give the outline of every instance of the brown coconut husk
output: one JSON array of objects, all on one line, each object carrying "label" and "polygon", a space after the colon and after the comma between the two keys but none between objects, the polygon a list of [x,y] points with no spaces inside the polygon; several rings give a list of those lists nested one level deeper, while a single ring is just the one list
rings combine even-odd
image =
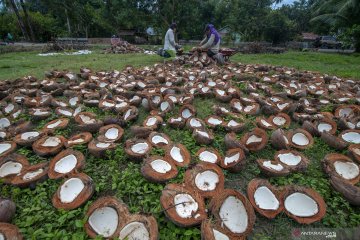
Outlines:
[{"label": "brown coconut husk", "polygon": [[[101,142],[119,142],[121,139],[123,135],[124,131],[119,125],[115,124],[109,124],[111,125],[106,125],[100,128],[99,131],[99,136],[98,134],[97,140]],[[116,137],[111,139],[106,136],[108,130],[110,130],[111,129],[116,129],[118,132]]]},{"label": "brown coconut husk", "polygon": [[360,144],[353,144],[349,146],[348,150],[348,154],[352,159],[358,163],[360,163]]},{"label": "brown coconut husk", "polygon": [[[104,143],[97,140],[91,140],[93,141],[89,142],[88,147],[90,154],[91,154],[96,157],[100,158],[105,156],[107,151],[114,151],[117,146],[115,143],[109,142]],[[98,147],[99,145],[105,147]]]},{"label": "brown coconut husk", "polygon": [[[151,143],[149,141],[141,139],[130,139],[125,142],[125,151],[129,158],[136,161],[139,161],[146,157],[151,151],[152,147]],[[139,153],[133,152],[132,147],[133,146],[140,143],[144,143],[147,144],[147,149],[145,149],[144,153]]]},{"label": "brown coconut husk", "polygon": [[[78,173],[76,174],[72,174],[68,175],[68,179],[65,179],[56,192],[53,196],[52,201],[53,206],[58,209],[72,210],[77,208],[84,204],[92,195],[94,192],[95,186],[92,179],[87,175],[83,173]],[[69,203],[65,203],[60,200],[60,196],[61,186],[68,180],[72,178],[76,178],[81,179],[81,180],[84,184],[84,188],[77,196],[73,201]]]},{"label": "brown coconut husk", "polygon": [[147,138],[153,130],[152,128],[148,127],[135,126],[131,126],[130,129],[131,134],[135,137],[138,138]]},{"label": "brown coconut husk", "polygon": [[[271,219],[275,218],[278,214],[282,212],[284,208],[283,202],[284,200],[283,198],[284,192],[282,189],[274,187],[274,186],[270,184],[267,180],[255,178],[250,181],[247,188],[247,195],[250,202],[256,211],[267,218]],[[256,202],[254,195],[257,189],[262,186],[266,187],[274,194],[276,198],[279,202],[279,206],[276,210],[268,209],[264,209],[259,207]]]},{"label": "brown coconut husk", "polygon": [[246,239],[245,235],[244,237],[237,237],[227,235],[222,231],[220,226],[216,226],[219,224],[216,224],[214,220],[208,219],[207,219],[203,221],[201,225],[201,240],[217,240],[217,239],[214,234],[214,231],[216,231],[224,235],[230,240],[244,240]]},{"label": "brown coconut husk", "polygon": [[[215,164],[205,162],[201,162],[196,165],[190,169],[188,169],[185,173],[184,177],[184,181],[187,186],[191,186],[192,188],[197,190],[203,198],[210,198],[215,196],[219,194],[223,191],[224,187],[224,182],[225,180],[224,175],[220,167],[219,167]],[[209,171],[216,174],[218,177],[218,181],[214,190],[203,190],[199,187],[196,183],[197,176],[205,171]],[[204,185],[200,187],[207,187],[206,182],[204,182]]]},{"label": "brown coconut husk", "polygon": [[[189,227],[199,225],[207,216],[205,209],[205,205],[204,200],[199,193],[195,190],[183,184],[182,185],[178,184],[167,184],[163,190],[160,199],[160,203],[165,214],[169,220],[170,220],[175,224],[180,227]],[[192,212],[192,216],[188,218],[182,218],[177,214],[176,207],[181,204],[175,205],[174,198],[179,194],[188,194],[196,201],[198,205],[198,209],[196,212]],[[188,203],[183,203],[180,205],[185,205]]]},{"label": "brown coconut husk", "polygon": [[17,226],[13,225],[8,223],[0,222],[0,233],[3,234],[5,239],[8,240],[22,240],[23,238],[23,237],[20,232],[20,231]]},{"label": "brown coconut husk", "polygon": [[58,107],[55,109],[55,113],[60,116],[71,117],[73,116],[74,112],[72,109],[64,107]]},{"label": "brown coconut husk", "polygon": [[230,149],[239,148],[243,149],[245,153],[248,153],[249,150],[247,148],[241,141],[237,139],[236,134],[233,132],[226,134],[224,138],[224,141],[226,149]]},{"label": "brown coconut husk", "polygon": [[[189,152],[185,146],[179,143],[174,143],[176,144],[172,144],[166,147],[165,157],[171,160],[175,165],[180,167],[184,167],[190,164],[191,158],[190,152]],[[176,155],[177,151],[173,148],[178,148],[182,157],[181,159]],[[183,159],[182,160],[182,161],[179,160]]]},{"label": "brown coconut husk", "polygon": [[193,133],[192,135],[196,142],[199,144],[207,145],[212,143],[214,139],[214,137],[213,133],[209,130],[204,130],[194,129]]},{"label": "brown coconut husk", "polygon": [[152,128],[150,129],[155,130],[159,128],[159,127],[163,122],[163,118],[159,116],[149,116],[144,120],[143,125],[143,127]]},{"label": "brown coconut husk", "polygon": [[285,132],[281,129],[276,129],[272,134],[270,140],[271,144],[274,148],[278,150],[285,149],[289,149],[290,145],[290,142],[287,137]]},{"label": "brown coconut husk", "polygon": [[229,122],[225,123],[224,124],[225,129],[229,132],[233,132],[238,133],[242,132],[245,128],[245,123],[240,123],[234,120],[230,120]]},{"label": "brown coconut husk", "polygon": [[[82,112],[75,116],[75,122],[79,125],[75,125],[74,127],[77,131],[84,132],[89,132],[94,133],[98,132],[101,127],[103,126],[103,122],[99,120],[97,120],[97,118],[96,114],[89,112]],[[90,120],[85,122],[82,120],[86,118]]]},{"label": "brown coconut husk", "polygon": [[224,126],[224,120],[220,117],[215,115],[212,115],[208,116],[205,120],[206,124],[211,128],[214,128]]},{"label": "brown coconut husk", "polygon": [[261,116],[257,117],[255,121],[256,121],[256,125],[260,128],[267,130],[273,130],[277,128],[276,126],[263,117],[259,117]]},{"label": "brown coconut husk", "polygon": [[[141,168],[141,172],[145,179],[146,179],[151,182],[158,183],[164,183],[177,176],[178,172],[177,168],[173,161],[171,161],[168,157],[156,156],[152,156],[144,160]],[[164,173],[159,172],[155,170],[152,166],[152,162],[157,161],[155,160],[159,160],[164,161],[170,165],[171,169]]]},{"label": "brown coconut husk", "polygon": [[316,125],[316,129],[318,132],[318,136],[322,135],[321,134],[321,130],[320,132],[319,125],[322,124],[328,124],[332,126],[331,130],[327,131],[328,133],[333,135],[335,134],[337,130],[337,126],[336,122],[331,119],[325,118],[322,119],[317,121],[315,125]]},{"label": "brown coconut husk", "polygon": [[125,122],[129,122],[135,120],[138,116],[139,112],[138,108],[134,106],[132,106],[128,107],[125,111],[124,109],[123,119]]},{"label": "brown coconut husk", "polygon": [[152,146],[162,148],[166,148],[167,146],[172,144],[170,137],[163,133],[153,132],[149,135],[148,140],[152,145]]},{"label": "brown coconut husk", "polygon": [[353,185],[347,181],[345,181],[341,178],[335,175],[331,174],[330,175],[330,183],[334,189],[340,193],[349,203],[356,206],[360,206],[360,187]]},{"label": "brown coconut husk", "polygon": [[[11,182],[12,185],[17,186],[22,188],[36,185],[37,183],[45,181],[48,177],[48,162],[43,162],[41,163],[25,167],[21,172],[21,173],[13,178]],[[42,169],[42,172],[35,176],[31,178],[26,176],[28,175],[39,170]]]},{"label": "brown coconut husk", "polygon": [[81,132],[81,133],[74,135],[67,140],[66,140],[64,144],[66,148],[70,148],[74,146],[79,145],[86,144],[92,140],[92,134],[89,132]]},{"label": "brown coconut husk", "polygon": [[188,118],[186,122],[186,126],[189,130],[193,131],[194,129],[205,130],[205,123],[202,119],[194,117],[189,117],[191,118]]},{"label": "brown coconut husk", "polygon": [[338,150],[342,150],[346,148],[348,146],[347,142],[340,138],[330,134],[326,132],[322,132],[321,135],[321,139],[330,146]]},{"label": "brown coconut husk", "polygon": [[[291,119],[289,115],[285,113],[279,113],[276,115],[270,116],[268,120],[271,123],[275,126],[279,128],[287,128],[289,127],[291,123]],[[285,120],[285,122],[286,123],[282,124],[277,123],[277,119]]]},{"label": "brown coconut husk", "polygon": [[[16,210],[16,206],[14,202],[9,199],[0,198],[0,223],[2,222],[6,223],[4,222],[10,223],[15,214]],[[1,234],[1,230],[0,232]]]},{"label": "brown coconut husk", "polygon": [[184,127],[186,122],[186,120],[184,118],[180,117],[171,117],[167,120],[167,124],[173,128],[180,128],[180,129]]},{"label": "brown coconut husk", "polygon": [[129,215],[126,220],[126,221],[127,222],[120,226],[120,228],[119,239],[123,240],[130,239],[135,239],[130,235],[136,231],[136,229],[134,229],[128,233],[128,232],[123,231],[125,227],[129,224],[136,223],[140,223],[144,224],[144,225],[147,230],[149,234],[149,238],[145,238],[151,240],[158,240],[159,236],[158,229],[158,225],[156,220],[153,216],[149,215],[145,215],[136,214],[132,215]]},{"label": "brown coconut husk", "polygon": [[[30,165],[26,157],[25,156],[14,153],[1,158],[0,159],[0,167],[6,163],[9,162],[13,162],[21,164],[22,166],[20,171],[19,174],[21,174],[24,169]],[[3,183],[10,183],[17,174],[8,174],[8,175],[1,177]]]},{"label": "brown coconut husk", "polygon": [[[223,159],[222,157],[221,160],[219,163],[222,168],[230,171],[231,172],[235,172],[233,173],[239,172],[243,169],[246,163],[246,157],[244,152],[243,149],[239,148],[232,148],[227,151]],[[227,163],[225,163],[229,160],[231,160],[234,159],[234,161]],[[234,158],[237,157],[236,159]]]},{"label": "brown coconut husk", "polygon": [[[65,149],[67,150],[64,150],[58,154],[52,159],[51,160],[49,164],[49,170],[48,175],[50,179],[58,179],[70,174],[74,174],[81,171],[85,166],[85,157],[81,152],[70,149]],[[73,155],[76,159],[76,164],[74,168],[70,171],[65,173],[62,173],[55,171],[55,166],[57,162],[66,157],[70,155]]]},{"label": "brown coconut husk", "polygon": [[[26,132],[18,134],[13,139],[15,143],[21,146],[31,146],[35,141],[39,139],[45,134],[44,132],[36,131],[28,131],[30,132]],[[32,133],[32,132],[34,133],[33,136],[26,136],[28,135]],[[36,136],[34,135],[39,134]]]},{"label": "brown coconut husk", "polygon": [[0,146],[7,147],[3,149],[0,153],[0,157],[2,157],[6,156],[15,151],[17,146],[15,142],[9,141],[5,141],[7,142],[2,142],[1,141]]},{"label": "brown coconut husk", "polygon": [[[268,138],[266,133],[263,129],[259,128],[255,128],[250,132],[246,133],[241,139],[242,144],[250,151],[259,151],[263,149],[266,145],[268,141]],[[249,142],[252,136],[254,136],[257,138],[261,138],[261,142]]]},{"label": "brown coconut husk", "polygon": [[[32,148],[35,153],[40,156],[43,156],[54,155],[60,152],[64,146],[64,142],[67,140],[62,136],[43,136],[43,137],[39,139],[33,143]],[[41,145],[44,144],[47,140],[51,140],[49,139],[53,139],[59,142],[57,146],[45,146]]]}]

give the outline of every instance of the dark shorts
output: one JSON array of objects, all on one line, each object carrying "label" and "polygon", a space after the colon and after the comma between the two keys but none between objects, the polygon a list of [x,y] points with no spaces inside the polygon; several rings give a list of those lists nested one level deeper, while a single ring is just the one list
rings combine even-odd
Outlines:
[{"label": "dark shorts", "polygon": [[207,55],[212,58],[215,54],[216,55],[214,52],[209,49],[208,51],[207,49]]}]

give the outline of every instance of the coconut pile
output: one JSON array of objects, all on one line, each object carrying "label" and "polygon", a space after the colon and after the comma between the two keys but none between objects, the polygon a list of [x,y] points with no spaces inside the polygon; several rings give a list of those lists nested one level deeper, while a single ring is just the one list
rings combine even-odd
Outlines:
[{"label": "coconut pile", "polygon": [[[159,199],[166,217],[180,227],[201,226],[202,239],[243,239],[252,232],[256,220],[255,212],[272,219],[282,212],[299,223],[308,224],[321,220],[326,213],[326,204],[320,194],[308,187],[291,185],[280,188],[272,185],[264,179],[255,179],[249,183],[247,194],[227,187],[224,170],[234,173],[242,172],[250,155],[262,151],[266,146],[276,149],[274,156],[256,160],[262,177],[280,177],[295,172],[305,172],[311,161],[311,156],[306,156],[301,152],[312,147],[316,138],[328,145],[334,152],[326,156],[323,161],[324,169],[334,190],[340,192],[349,203],[360,206],[360,189],[357,185],[360,179],[360,89],[356,81],[308,72],[300,72],[287,68],[232,63],[222,67],[209,63],[201,55],[189,57],[193,63],[191,67],[182,64],[179,60],[136,69],[130,66],[121,71],[93,71],[87,68],[81,68],[79,74],[55,70],[47,72],[43,80],[30,76],[11,81],[0,81],[1,116],[0,121],[0,178],[3,183],[22,188],[35,188],[37,183],[45,181],[49,178],[59,180],[59,186],[50,200],[55,208],[67,210],[79,208],[92,199],[96,183],[82,171],[85,166],[87,152],[97,158],[103,158],[107,153],[123,147],[128,161],[133,161],[141,164],[141,173],[146,180],[158,184],[166,184]],[[88,209],[85,229],[89,237],[102,236],[106,238],[135,239],[158,239],[158,227],[155,217],[145,214],[131,214],[124,202],[111,196],[104,196],[95,201]],[[20,239],[19,229],[10,223],[15,211],[15,204],[7,199],[0,201],[0,233],[0,237]],[[164,126],[189,132],[199,147],[194,154],[184,145],[163,132]],[[214,98],[217,103],[209,109],[211,113],[205,118],[198,117],[194,102],[196,98]],[[29,148],[33,153],[48,160],[37,164],[31,164],[26,156],[19,154],[16,149]],[[224,149],[215,144],[217,131],[225,132]],[[177,184],[166,182],[177,177],[181,169],[185,170],[183,181]],[[100,117],[90,109],[95,108],[106,113],[105,117]],[[71,129],[69,137],[58,133],[65,129]],[[137,121],[143,110],[146,114],[142,122]],[[329,106],[333,106],[334,111],[322,111]],[[81,151],[73,148],[80,145],[84,146]],[[152,152],[165,152],[155,156]],[[335,152],[340,151],[348,156]]]},{"label": "coconut pile", "polygon": [[135,53],[143,53],[144,51],[143,49],[138,47],[135,45],[128,43],[130,42],[125,41],[121,41],[113,45],[109,48],[104,50],[104,53],[107,54],[118,54]]}]

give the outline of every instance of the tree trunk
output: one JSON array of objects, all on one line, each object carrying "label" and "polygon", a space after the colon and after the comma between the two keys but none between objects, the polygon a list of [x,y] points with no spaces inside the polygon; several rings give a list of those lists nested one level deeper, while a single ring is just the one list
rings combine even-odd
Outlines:
[{"label": "tree trunk", "polygon": [[70,36],[71,34],[71,28],[70,21],[67,9],[66,10],[66,6],[64,6],[65,8],[65,13],[67,21],[68,32]]},{"label": "tree trunk", "polygon": [[29,18],[28,12],[25,4],[23,0],[20,0],[20,3],[24,13],[25,20],[27,23],[28,28],[29,30],[31,41],[35,42],[34,41],[36,40],[34,32],[31,24]]},{"label": "tree trunk", "polygon": [[26,40],[29,40],[30,39],[25,27],[24,23],[21,16],[20,15],[18,9],[14,0],[9,0],[10,5],[16,16],[20,27],[23,34]]}]

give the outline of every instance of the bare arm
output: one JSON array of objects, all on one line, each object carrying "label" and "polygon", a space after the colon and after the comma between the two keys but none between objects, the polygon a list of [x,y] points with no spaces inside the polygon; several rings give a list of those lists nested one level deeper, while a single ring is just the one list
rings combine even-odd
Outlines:
[{"label": "bare arm", "polygon": [[204,38],[199,44],[201,47],[204,43],[205,45],[206,40],[207,42],[207,37],[205,36]]},{"label": "bare arm", "polygon": [[200,47],[202,49],[207,49],[211,48],[212,44],[213,45],[215,39],[215,35],[213,34],[212,34],[211,35],[207,42]]}]

